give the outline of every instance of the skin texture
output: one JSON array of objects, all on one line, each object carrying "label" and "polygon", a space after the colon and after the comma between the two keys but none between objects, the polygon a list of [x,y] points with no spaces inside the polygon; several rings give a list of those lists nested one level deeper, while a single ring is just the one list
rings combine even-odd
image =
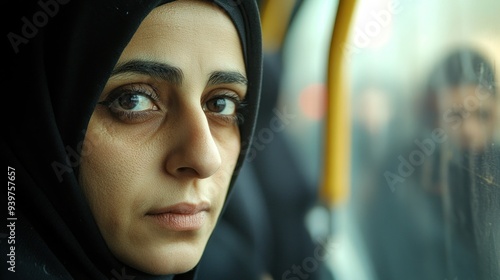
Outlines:
[{"label": "skin texture", "polygon": [[498,125],[496,120],[497,108],[497,99],[495,94],[479,86],[470,85],[459,87],[454,87],[447,90],[441,95],[441,106],[443,127],[449,131],[452,143],[458,150],[476,153],[482,153],[488,145],[491,145],[495,128]]},{"label": "skin texture", "polygon": [[[136,269],[152,274],[175,274],[188,271],[198,263],[223,206],[232,174],[240,152],[240,136],[238,127],[234,119],[235,100],[244,98],[246,91],[245,83],[228,81],[209,83],[209,76],[215,71],[239,73],[242,77],[246,76],[243,55],[238,34],[229,17],[215,5],[194,1],[176,1],[155,8],[145,19],[119,58],[116,69],[130,61],[143,61],[168,64],[182,71],[182,81],[177,83],[148,74],[125,71],[111,76],[104,89],[90,121],[85,139],[80,172],[80,181],[98,226],[109,248],[118,259]],[[208,207],[203,214],[203,223],[200,229],[178,231],[160,226],[149,214],[152,210],[174,205],[183,202],[195,204],[204,203]],[[132,92],[141,102],[136,106],[127,107],[127,98],[122,102],[113,99],[122,88]],[[222,110],[214,110],[213,99],[226,103]],[[124,113],[133,110],[140,111],[136,116]],[[152,93],[157,95],[154,100],[142,93]]]}]

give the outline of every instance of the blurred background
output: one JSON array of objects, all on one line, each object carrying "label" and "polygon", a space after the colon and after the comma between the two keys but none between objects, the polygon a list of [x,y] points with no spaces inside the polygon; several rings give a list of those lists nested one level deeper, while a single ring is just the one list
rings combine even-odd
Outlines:
[{"label": "blurred background", "polygon": [[262,100],[255,139],[228,205],[200,263],[199,279],[286,279],[351,280],[434,279],[439,280],[500,279],[500,74],[497,66],[500,59],[500,0],[366,0],[358,1],[320,0],[260,0],[265,55]]}]

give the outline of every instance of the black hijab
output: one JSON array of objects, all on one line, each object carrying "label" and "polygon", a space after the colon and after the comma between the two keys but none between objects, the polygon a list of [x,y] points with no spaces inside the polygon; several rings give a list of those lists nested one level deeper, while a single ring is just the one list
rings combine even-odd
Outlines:
[{"label": "black hijab", "polygon": [[[15,246],[15,273],[7,270],[4,262],[2,269],[3,279],[194,279],[196,269],[182,275],[157,277],[145,274],[123,264],[112,255],[102,238],[77,179],[78,168],[85,131],[99,96],[121,53],[142,21],[152,9],[168,1],[154,0],[149,1],[79,0],[35,0],[31,1],[11,1],[3,9],[11,15],[8,23],[6,81],[10,85],[4,94],[11,109],[7,119],[7,127],[2,146],[9,171],[15,170],[15,209],[10,217],[15,224],[15,245],[1,240],[3,257],[10,253],[10,246]],[[242,43],[248,80],[247,111],[245,122],[240,127],[242,150],[231,182],[232,186],[243,161],[253,133],[260,95],[262,57],[260,22],[257,5],[252,1],[230,0],[213,1],[227,12],[237,29]]]}]

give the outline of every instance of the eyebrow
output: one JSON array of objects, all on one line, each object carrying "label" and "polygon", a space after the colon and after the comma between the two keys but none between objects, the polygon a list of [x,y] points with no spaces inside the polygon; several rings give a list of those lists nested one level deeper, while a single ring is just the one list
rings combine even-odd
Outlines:
[{"label": "eyebrow", "polygon": [[[156,62],[141,60],[132,60],[119,64],[112,70],[111,76],[129,73],[134,73],[141,74],[164,80],[175,85],[181,85],[184,77],[183,71],[179,68],[165,63]],[[237,71],[215,71],[209,74],[207,85],[208,86],[223,84],[236,84],[247,85],[248,81],[246,77]]]},{"label": "eyebrow", "polygon": [[181,69],[164,63],[140,60],[133,60],[123,63],[119,64],[112,70],[111,76],[114,76],[127,73],[134,73],[146,75],[164,80],[175,85],[181,85],[183,78],[183,73]]},{"label": "eyebrow", "polygon": [[248,82],[247,78],[240,73],[235,71],[215,71],[210,74],[207,85],[210,86],[221,84],[239,84],[247,86]]}]

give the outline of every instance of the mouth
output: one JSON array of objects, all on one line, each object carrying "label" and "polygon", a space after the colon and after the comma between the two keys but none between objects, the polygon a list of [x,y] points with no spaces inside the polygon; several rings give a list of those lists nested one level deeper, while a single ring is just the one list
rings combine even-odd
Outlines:
[{"label": "mouth", "polygon": [[173,231],[193,231],[201,229],[205,223],[209,209],[209,203],[179,203],[166,207],[154,209],[146,213],[146,217],[150,217],[157,224],[163,228]]}]

